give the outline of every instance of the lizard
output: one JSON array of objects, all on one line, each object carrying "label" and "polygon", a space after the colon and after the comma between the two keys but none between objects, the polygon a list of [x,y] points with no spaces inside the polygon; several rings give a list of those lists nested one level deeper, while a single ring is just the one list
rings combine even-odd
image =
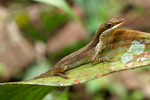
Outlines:
[{"label": "lizard", "polygon": [[56,76],[61,76],[62,78],[69,79],[69,77],[65,75],[65,73],[64,72],[69,69],[73,68],[82,64],[89,60],[91,61],[89,62],[95,62],[110,61],[106,58],[98,58],[96,57],[98,54],[100,52],[108,45],[107,42],[108,39],[117,28],[121,27],[124,23],[124,19],[118,20],[114,18],[112,18],[108,20],[101,25],[100,26],[97,30],[92,40],[87,45],[80,49],[75,52],[74,52],[63,58],[51,68],[51,69],[44,73],[34,78],[35,79],[47,77]]}]

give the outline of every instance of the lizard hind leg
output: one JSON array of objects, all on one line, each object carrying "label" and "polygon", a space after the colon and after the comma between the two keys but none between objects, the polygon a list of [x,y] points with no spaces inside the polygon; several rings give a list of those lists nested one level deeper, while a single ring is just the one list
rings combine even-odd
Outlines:
[{"label": "lizard hind leg", "polygon": [[105,63],[105,61],[109,62],[113,61],[112,60],[111,61],[112,57],[109,57],[105,58],[95,58],[91,59],[91,62],[101,62]]},{"label": "lizard hind leg", "polygon": [[53,74],[56,76],[61,76],[62,78],[69,79],[69,77],[65,75],[64,71],[67,70],[68,66],[66,65],[62,65],[57,68],[57,72]]}]

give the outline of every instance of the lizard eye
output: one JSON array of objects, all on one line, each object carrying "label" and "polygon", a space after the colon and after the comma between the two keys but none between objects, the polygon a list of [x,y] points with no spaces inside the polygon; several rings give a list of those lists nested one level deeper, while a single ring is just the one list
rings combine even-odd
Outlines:
[{"label": "lizard eye", "polygon": [[110,23],[107,24],[108,27],[112,27],[112,24]]}]

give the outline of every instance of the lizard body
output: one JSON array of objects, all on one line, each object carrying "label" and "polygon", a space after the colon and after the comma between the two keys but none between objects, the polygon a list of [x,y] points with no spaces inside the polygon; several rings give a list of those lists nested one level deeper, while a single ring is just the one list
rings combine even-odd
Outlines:
[{"label": "lizard body", "polygon": [[97,61],[97,62],[106,61],[106,59],[102,58],[96,58],[97,54],[103,49],[107,46],[106,45],[108,39],[115,30],[124,24],[124,19],[118,20],[114,18],[112,18],[108,20],[101,25],[100,26],[96,32],[93,38],[90,43],[85,46],[77,51],[67,56],[62,59],[48,71],[44,73],[39,76],[38,76],[33,79],[48,77],[58,75],[64,78],[69,78],[63,74],[63,72],[71,68],[73,68],[84,63],[85,62],[89,60],[92,62]]}]

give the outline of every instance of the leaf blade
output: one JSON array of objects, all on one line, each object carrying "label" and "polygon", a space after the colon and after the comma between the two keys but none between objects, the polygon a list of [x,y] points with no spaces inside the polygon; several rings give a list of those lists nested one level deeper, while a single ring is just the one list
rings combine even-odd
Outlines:
[{"label": "leaf blade", "polygon": [[22,84],[18,85],[14,85],[10,84],[12,85],[1,85],[0,88],[0,92],[1,90],[0,94],[1,100],[22,100],[20,99],[27,100],[41,100],[47,93],[51,92],[54,88],[55,87],[41,86],[33,85],[35,86],[31,85],[24,85]]},{"label": "leaf blade", "polygon": [[[56,86],[68,86],[77,84],[96,79],[111,73],[119,71],[137,68],[150,65],[150,34],[138,31],[128,30],[116,30],[113,34],[109,40],[109,45],[106,49],[101,52],[100,51],[100,56],[104,57],[113,56],[114,58],[112,62],[106,62],[105,64],[101,63],[93,64],[90,63],[79,66],[73,69],[69,70],[65,72],[70,78],[71,79],[65,79],[58,76],[51,77],[38,79],[26,81],[18,82],[1,83],[0,86],[0,96],[1,98],[7,100],[7,99],[16,100],[20,95],[19,99],[25,99],[29,100],[32,99],[41,100],[47,93],[52,91],[55,87]],[[128,58],[120,59],[123,57],[127,57]],[[129,55],[125,55],[123,54],[129,53]],[[129,58],[133,58],[129,60],[128,61]],[[41,95],[38,94],[41,92]],[[4,95],[7,94],[7,96]]]},{"label": "leaf blade", "polygon": [[[90,63],[79,66],[73,69],[69,70],[65,72],[68,77],[70,77],[70,79],[64,79],[59,76],[57,76],[32,80],[20,82],[5,83],[8,84],[36,84],[40,85],[57,86],[68,86],[77,84],[81,83],[95,79],[99,78],[106,75],[114,72],[119,71],[130,69],[138,68],[144,66],[150,65],[150,45],[149,47],[150,41],[150,35],[147,33],[137,31],[129,30],[116,30],[113,34],[111,38],[109,40],[109,45],[105,50],[100,53],[100,56],[105,57],[114,57],[112,62],[106,62],[105,64],[101,63],[93,64]],[[144,42],[142,44],[143,38],[145,38]],[[134,49],[136,48],[140,50],[138,50]],[[128,52],[128,55],[124,55],[127,54]]]}]

